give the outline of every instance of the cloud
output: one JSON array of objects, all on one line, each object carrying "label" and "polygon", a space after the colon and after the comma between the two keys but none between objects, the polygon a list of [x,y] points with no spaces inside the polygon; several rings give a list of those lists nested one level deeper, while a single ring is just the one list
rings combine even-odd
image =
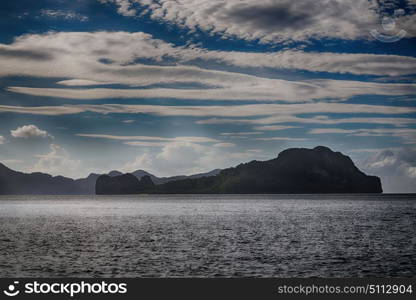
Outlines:
[{"label": "cloud", "polygon": [[54,138],[47,131],[39,129],[36,125],[24,125],[26,126],[22,126],[10,131],[12,136],[16,138],[22,138],[26,139],[31,138]]},{"label": "cloud", "polygon": [[113,4],[117,5],[117,12],[121,15],[128,17],[135,16],[137,12],[137,10],[133,8],[133,3],[128,0],[98,0],[99,2],[104,3],[115,3]]},{"label": "cloud", "polygon": [[135,160],[126,164],[121,170],[129,172],[139,169],[143,169],[159,176],[168,176],[182,174],[187,175],[210,171],[217,168],[229,167],[239,163],[243,160],[249,160],[258,157],[259,154],[247,152],[234,152],[224,151],[230,147],[215,147],[185,142],[170,142],[162,147],[159,152],[148,152],[138,156]]},{"label": "cloud", "polygon": [[290,126],[274,125],[270,125],[268,126],[257,126],[253,128],[256,130],[273,131],[285,130],[287,129],[296,128],[296,126]]},{"label": "cloud", "polygon": [[[218,140],[206,137],[176,137],[172,138],[152,136],[119,136],[115,135],[97,134],[83,134],[75,134],[78,136],[90,138],[98,138],[114,140],[132,141],[136,140],[147,141],[156,141],[175,142],[179,142],[200,143],[214,143],[219,142]],[[132,143],[127,143],[130,145],[135,145]]]},{"label": "cloud", "polygon": [[37,155],[38,161],[27,171],[34,172],[42,172],[50,174],[55,176],[60,175],[72,177],[74,178],[77,177],[82,167],[81,165],[81,161],[72,159],[64,148],[60,146],[55,144],[50,144],[50,150],[47,154]]},{"label": "cloud", "polygon": [[345,53],[313,52],[306,52],[298,50],[285,50],[274,52],[259,53],[251,52],[225,51],[209,51],[197,48],[193,48],[193,53],[190,51],[183,51],[182,56],[182,60],[200,59],[216,61],[222,63],[232,66],[259,68],[285,69],[306,70],[314,72],[345,73],[360,75],[367,74],[396,76],[410,74],[415,74],[416,62],[416,58],[396,55],[357,54]]},{"label": "cloud", "polygon": [[248,150],[247,151],[247,152],[256,153],[261,153],[264,151],[261,149],[250,149]]},{"label": "cloud", "polygon": [[5,138],[4,137],[0,135],[0,145],[5,143]]},{"label": "cloud", "polygon": [[[287,115],[282,112],[280,115],[274,115],[269,117],[254,119],[238,119],[218,118],[214,118],[197,121],[196,124],[270,124],[287,123],[312,124],[325,124],[329,125],[338,124],[383,124],[401,127],[410,124],[415,124],[416,120],[409,118],[391,118],[393,117],[386,118],[374,117],[360,118],[356,117],[346,118],[329,118],[325,116],[311,117],[302,117],[302,118],[290,115]],[[334,111],[330,113],[342,113],[339,111]],[[371,113],[380,113],[382,112],[379,111]],[[255,127],[257,129],[265,126]],[[300,111],[300,114],[305,113]],[[352,113],[352,110],[347,112]],[[388,113],[381,113],[383,114],[388,114]]]},{"label": "cloud", "polygon": [[34,107],[14,106],[0,105],[0,112],[5,113],[9,112],[12,113],[30,114],[35,115],[43,115],[56,116],[61,115],[76,114],[81,113],[87,111],[85,108],[77,106],[42,106]]},{"label": "cloud", "polygon": [[219,143],[212,145],[215,147],[224,148],[237,146],[233,143]]},{"label": "cloud", "polygon": [[165,146],[169,144],[169,142],[157,142],[139,141],[134,141],[132,142],[125,142],[123,143],[130,146],[147,147],[160,147]]},{"label": "cloud", "polygon": [[69,80],[65,80],[57,82],[56,83],[61,85],[70,86],[85,86],[100,85],[104,85],[111,84],[111,82],[101,82],[92,80],[76,79],[73,79]]},{"label": "cloud", "polygon": [[397,106],[358,104],[328,102],[317,102],[313,103],[293,104],[254,104],[225,106],[215,105],[173,106],[155,105],[131,105],[113,104],[91,105],[69,105],[28,107],[0,105],[0,113],[15,113],[41,115],[54,115],[77,114],[84,112],[92,112],[102,114],[110,114],[114,113],[125,114],[149,114],[163,116],[214,117],[230,117],[234,118],[249,117],[262,117],[257,119],[223,119],[219,118],[196,121],[200,124],[224,124],[228,123],[261,124],[265,125],[290,122],[332,124],[345,123],[382,123],[395,124],[398,126],[415,123],[415,119],[409,118],[351,118],[331,119],[325,116],[317,116],[309,118],[302,118],[293,116],[299,114],[326,113],[336,113],[343,114],[347,113],[360,114],[374,114],[391,115],[416,113],[416,108],[409,106]]},{"label": "cloud", "polygon": [[353,133],[358,132],[358,130],[348,130],[336,128],[324,128],[320,129],[313,129],[308,132],[311,134],[326,134],[335,133],[333,134],[346,133],[350,134]]},{"label": "cloud", "polygon": [[46,61],[51,60],[54,58],[53,57],[50,53],[46,53],[39,50],[23,49],[16,49],[16,48],[5,45],[0,45],[0,57],[3,61],[8,58],[11,59],[27,60],[42,61]]},{"label": "cloud", "polygon": [[74,20],[84,22],[89,20],[88,16],[82,15],[78,13],[72,11],[56,10],[46,9],[42,9],[39,14],[43,17],[53,18],[58,19],[70,20]]},{"label": "cloud", "polygon": [[259,135],[264,133],[262,132],[256,132],[252,131],[254,132],[233,132],[221,133],[222,136],[240,136],[255,135]]},{"label": "cloud", "polygon": [[368,172],[381,177],[384,191],[387,192],[398,192],[402,193],[411,192],[416,192],[416,185],[414,184],[416,180],[416,148],[397,148],[395,149],[386,149],[378,150],[365,161],[364,165],[364,169]]},{"label": "cloud", "polygon": [[24,161],[16,159],[6,159],[4,160],[0,160],[0,162],[7,165],[10,164],[20,164],[24,163]]},{"label": "cloud", "polygon": [[256,138],[256,140],[263,141],[304,141],[309,140],[305,138],[301,138],[283,137],[269,137],[267,138]]},{"label": "cloud", "polygon": [[[329,98],[344,99],[357,95],[373,94],[378,95],[408,95],[416,93],[416,85],[411,83],[387,84],[357,81],[317,79],[298,81],[266,78],[238,72],[210,69],[192,65],[197,60],[214,60],[227,64],[243,67],[269,67],[279,69],[304,69],[312,71],[328,71],[342,73],[390,75],[415,73],[416,58],[390,55],[311,53],[287,50],[274,53],[250,53],[230,51],[212,51],[192,46],[176,46],[141,32],[51,32],[44,34],[30,34],[19,36],[9,45],[0,44],[0,76],[24,76],[58,78],[68,78],[57,82],[57,84],[71,87],[116,84],[127,85],[136,89],[94,88],[80,89],[52,88],[9,87],[7,91],[32,95],[74,99],[129,98],[162,98],[232,100],[261,100],[306,101]],[[153,85],[179,84],[190,83],[204,87],[191,89],[149,87]],[[140,63],[143,59],[153,61],[152,65]],[[166,64],[170,59],[174,64]],[[147,89],[137,89],[138,87],[148,87]],[[25,63],[20,63],[23,58]]]},{"label": "cloud", "polygon": [[[263,43],[277,43],[327,38],[332,39],[352,40],[359,39],[370,39],[369,30],[380,27],[380,16],[385,3],[380,1],[354,0],[322,0],[316,1],[300,0],[296,1],[284,0],[268,0],[264,1],[248,0],[219,0],[215,1],[195,0],[130,0],[114,1],[109,0],[105,2],[121,2],[126,6],[138,4],[145,9],[152,19],[174,25],[192,32],[199,30],[226,38],[237,38],[252,41],[258,40]],[[408,31],[410,36],[414,36],[414,14],[399,17],[399,26]],[[121,5],[119,4],[119,13],[123,14],[120,10]]]},{"label": "cloud", "polygon": [[45,88],[19,87],[8,87],[6,90],[10,92],[36,96],[85,100],[92,99],[123,98],[172,98],[202,100],[240,100],[263,101],[277,101],[298,102],[309,101],[315,99],[327,99],[331,98],[340,99],[347,99],[354,96],[371,94],[372,95],[409,95],[416,94],[416,84],[384,84],[365,82],[344,81],[338,80],[310,80],[306,82],[298,82],[275,79],[265,79],[243,78],[248,80],[243,80],[239,83],[236,83],[231,87],[195,89],[172,89],[168,88],[130,89],[95,88],[91,89],[67,89]]},{"label": "cloud", "polygon": [[365,129],[354,129],[348,130],[336,128],[323,128],[321,129],[313,129],[308,132],[311,134],[331,134],[329,133],[338,134],[347,134],[351,136],[387,136],[398,137],[404,140],[405,144],[416,144],[416,129],[410,128],[387,128]]}]

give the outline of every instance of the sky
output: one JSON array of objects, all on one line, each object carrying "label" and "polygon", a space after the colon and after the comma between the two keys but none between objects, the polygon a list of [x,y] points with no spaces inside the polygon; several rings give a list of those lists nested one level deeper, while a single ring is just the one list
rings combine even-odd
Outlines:
[{"label": "sky", "polygon": [[253,160],[273,159],[284,149],[296,147],[312,148],[321,144],[350,156],[359,168],[369,174],[381,177],[385,192],[416,192],[416,0],[297,0],[67,0],[1,0],[0,5],[0,161],[12,169],[27,172],[40,172],[77,178],[86,177],[90,173],[104,173],[115,169],[126,172],[142,169],[159,176],[200,173]]}]

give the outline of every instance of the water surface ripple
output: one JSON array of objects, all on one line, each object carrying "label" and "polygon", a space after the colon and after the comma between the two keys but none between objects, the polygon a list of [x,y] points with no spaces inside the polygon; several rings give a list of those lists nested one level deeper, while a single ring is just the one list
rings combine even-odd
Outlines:
[{"label": "water surface ripple", "polygon": [[151,196],[0,196],[0,277],[242,277],[352,277],[375,276],[379,277],[416,276],[416,197],[402,195],[187,195]]}]

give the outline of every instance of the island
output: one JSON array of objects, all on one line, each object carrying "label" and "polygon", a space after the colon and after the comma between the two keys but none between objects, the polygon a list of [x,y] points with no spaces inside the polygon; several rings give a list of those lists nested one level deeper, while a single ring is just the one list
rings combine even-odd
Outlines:
[{"label": "island", "polygon": [[131,174],[124,174],[116,176],[102,175],[97,178],[96,187],[96,194],[100,195],[123,194],[285,194],[344,193],[383,193],[380,177],[366,175],[356,167],[351,158],[339,152],[335,152],[324,146],[319,146],[312,149],[300,148],[293,148],[282,151],[276,158],[266,161],[253,161],[239,165],[235,167],[221,170],[217,175],[194,178],[187,178],[175,180],[160,184],[154,184],[149,174],[139,179]]}]

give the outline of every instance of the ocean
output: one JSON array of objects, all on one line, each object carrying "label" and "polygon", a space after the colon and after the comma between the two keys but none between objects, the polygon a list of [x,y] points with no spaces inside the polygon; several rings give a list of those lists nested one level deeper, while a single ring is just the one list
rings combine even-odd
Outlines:
[{"label": "ocean", "polygon": [[129,196],[0,196],[0,277],[368,277],[416,277],[416,195],[133,195]]}]

